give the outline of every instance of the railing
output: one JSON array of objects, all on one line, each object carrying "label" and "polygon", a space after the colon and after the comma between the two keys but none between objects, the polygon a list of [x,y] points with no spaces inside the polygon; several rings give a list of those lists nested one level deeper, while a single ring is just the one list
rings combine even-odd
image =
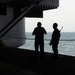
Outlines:
[{"label": "railing", "polygon": [[[21,39],[32,40],[36,40],[33,38],[23,38],[17,37],[5,36],[6,37],[12,38]],[[75,41],[75,39],[61,39],[58,41]],[[43,39],[46,41],[50,41],[52,39]]]}]

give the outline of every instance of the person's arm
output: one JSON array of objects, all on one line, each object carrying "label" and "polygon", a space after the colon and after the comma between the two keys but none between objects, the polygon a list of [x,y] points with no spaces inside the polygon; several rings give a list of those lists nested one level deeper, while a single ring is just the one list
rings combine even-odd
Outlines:
[{"label": "person's arm", "polygon": [[51,38],[49,45],[52,45],[53,39],[53,32]]},{"label": "person's arm", "polygon": [[45,29],[45,34],[47,34],[46,30]]},{"label": "person's arm", "polygon": [[44,28],[44,34],[47,34],[47,32]]},{"label": "person's arm", "polygon": [[49,43],[49,45],[52,45],[52,38]]},{"label": "person's arm", "polygon": [[35,28],[32,33],[32,35],[35,35]]}]

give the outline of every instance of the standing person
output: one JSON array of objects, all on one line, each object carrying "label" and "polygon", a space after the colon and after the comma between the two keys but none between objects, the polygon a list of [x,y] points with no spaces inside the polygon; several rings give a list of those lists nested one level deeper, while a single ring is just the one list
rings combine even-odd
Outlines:
[{"label": "standing person", "polygon": [[39,22],[38,21],[37,26],[33,31],[32,35],[35,35],[35,44],[34,42],[35,50],[35,58],[36,60],[38,56],[38,52],[40,46],[40,58],[43,59],[44,59],[44,34],[48,34],[47,33],[44,27],[40,27],[42,26],[41,22]]},{"label": "standing person", "polygon": [[51,40],[49,44],[50,45],[52,45],[52,49],[54,53],[54,55],[53,59],[57,59],[58,55],[58,47],[60,36],[60,32],[58,28],[57,29],[58,25],[57,23],[54,23],[53,26],[54,31],[53,31]]}]

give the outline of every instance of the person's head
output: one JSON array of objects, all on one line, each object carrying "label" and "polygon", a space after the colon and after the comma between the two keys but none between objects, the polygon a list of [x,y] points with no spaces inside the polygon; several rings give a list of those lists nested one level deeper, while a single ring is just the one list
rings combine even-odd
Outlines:
[{"label": "person's head", "polygon": [[41,27],[42,23],[41,25],[41,22],[38,22],[37,25],[39,27]]},{"label": "person's head", "polygon": [[58,25],[59,24],[55,23],[53,25],[53,29],[57,29]]}]

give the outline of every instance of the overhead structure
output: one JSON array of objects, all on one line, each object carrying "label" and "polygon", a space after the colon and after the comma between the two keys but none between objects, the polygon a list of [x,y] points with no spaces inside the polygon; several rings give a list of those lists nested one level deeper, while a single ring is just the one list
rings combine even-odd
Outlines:
[{"label": "overhead structure", "polygon": [[43,18],[43,12],[44,10],[48,10],[57,9],[59,6],[59,0],[0,0],[0,38],[7,46],[12,47],[18,47],[24,44],[25,42],[25,38],[24,40],[25,36],[25,17],[34,17],[38,18],[36,17],[40,18],[39,17]]}]

